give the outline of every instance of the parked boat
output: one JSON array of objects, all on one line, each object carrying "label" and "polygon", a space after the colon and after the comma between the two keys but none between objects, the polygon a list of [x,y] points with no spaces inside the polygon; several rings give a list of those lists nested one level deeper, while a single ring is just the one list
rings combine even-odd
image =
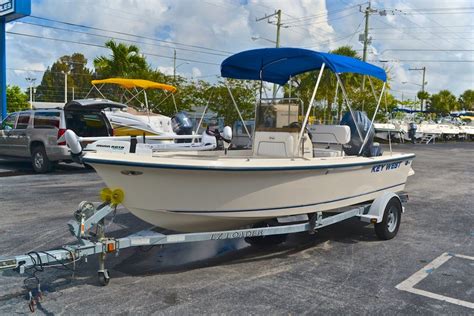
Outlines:
[{"label": "parked boat", "polygon": [[[115,136],[134,136],[153,135],[175,135],[172,126],[172,118],[150,111],[148,102],[147,89],[156,89],[164,91],[169,98],[176,91],[176,87],[169,85],[141,79],[111,78],[97,80],[92,80],[92,86],[91,91],[96,90],[101,96],[105,98],[101,90],[105,85],[115,85],[123,88],[124,93],[119,97],[124,104],[128,106],[123,109],[117,109],[111,108],[104,111],[113,127]],[[130,106],[130,102],[137,100],[143,95],[143,100],[140,101],[142,108],[138,110]]]},{"label": "parked boat", "polygon": [[396,127],[395,124],[388,122],[390,123],[374,123],[375,133],[375,137],[376,137],[383,140],[389,140],[389,135],[391,139],[392,137],[398,138],[398,139],[402,137],[404,133],[402,129]]},{"label": "parked boat", "polygon": [[[156,226],[178,231],[211,231],[241,227],[245,225],[268,221],[276,217],[321,212],[340,212],[341,208],[375,199],[388,192],[399,192],[404,190],[408,176],[413,174],[412,165],[415,154],[388,152],[383,154],[372,145],[373,119],[369,121],[368,129],[362,129],[360,123],[364,118],[362,113],[353,111],[345,96],[349,111],[345,116],[349,126],[325,126],[317,137],[330,137],[341,146],[330,156],[318,156],[306,131],[311,105],[304,114],[300,106],[296,111],[304,117],[304,121],[298,121],[298,115],[294,118],[294,101],[290,100],[286,103],[275,100],[261,100],[257,106],[252,149],[235,151],[155,152],[138,143],[132,152],[130,142],[124,142],[114,150],[96,150],[84,154],[83,161],[92,166],[110,188],[120,188],[124,193],[123,205],[138,217]],[[304,72],[320,70],[310,104],[314,101],[325,67],[333,72],[340,83],[339,73],[355,73],[367,75],[386,81],[386,74],[382,68],[348,57],[295,48],[274,48],[244,51],[228,58],[221,64],[221,75],[228,78],[264,81],[284,85],[293,77]]]}]

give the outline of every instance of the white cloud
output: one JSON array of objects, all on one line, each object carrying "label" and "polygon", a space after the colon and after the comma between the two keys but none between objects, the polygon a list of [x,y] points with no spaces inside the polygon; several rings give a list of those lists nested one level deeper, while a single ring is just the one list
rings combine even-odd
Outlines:
[{"label": "white cloud", "polygon": [[203,75],[202,74],[202,73],[199,68],[195,67],[193,67],[192,70],[192,76],[193,78],[197,78]]},{"label": "white cloud", "polygon": [[167,75],[173,75],[174,69],[171,65],[170,67],[159,66],[157,69],[161,72]]}]

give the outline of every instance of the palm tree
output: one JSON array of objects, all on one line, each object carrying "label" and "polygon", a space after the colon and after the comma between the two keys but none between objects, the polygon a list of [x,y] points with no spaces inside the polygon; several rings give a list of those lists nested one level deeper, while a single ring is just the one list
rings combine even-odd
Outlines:
[{"label": "palm tree", "polygon": [[113,40],[109,40],[104,45],[112,51],[111,56],[99,56],[94,59],[94,64],[98,77],[102,78],[109,77],[129,77],[142,75],[149,70],[149,66],[146,61],[146,60],[139,52],[139,48],[134,45],[129,45],[122,43],[117,43]]}]

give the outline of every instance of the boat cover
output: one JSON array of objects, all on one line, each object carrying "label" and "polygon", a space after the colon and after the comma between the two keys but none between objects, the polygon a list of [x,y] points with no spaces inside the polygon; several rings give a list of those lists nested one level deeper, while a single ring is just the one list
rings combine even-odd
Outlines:
[{"label": "boat cover", "polygon": [[177,90],[176,87],[169,85],[141,79],[136,79],[114,78],[107,78],[109,79],[95,80],[90,81],[93,85],[100,84],[116,84],[121,86],[124,88],[129,89],[137,87],[144,89],[160,89],[172,92],[174,92]]},{"label": "boat cover", "polygon": [[229,78],[252,80],[260,80],[283,85],[292,77],[299,74],[310,71],[320,69],[323,63],[335,73],[355,73],[372,76],[386,82],[387,77],[384,69],[351,57],[327,53],[318,52],[306,49],[296,48],[264,48],[245,51],[233,55],[224,60],[221,65],[221,76]]}]

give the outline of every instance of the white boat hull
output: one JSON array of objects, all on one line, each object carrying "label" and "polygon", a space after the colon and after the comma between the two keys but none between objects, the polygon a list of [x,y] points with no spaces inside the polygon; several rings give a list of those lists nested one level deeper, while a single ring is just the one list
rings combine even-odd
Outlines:
[{"label": "white boat hull", "polygon": [[[147,157],[130,154],[118,154],[88,153],[84,161],[94,167],[110,189],[121,188],[125,193],[124,206],[138,217],[156,226],[173,230],[191,232],[237,228],[246,225],[277,217],[321,211],[337,211],[338,208],[373,200],[385,192],[398,192],[403,190],[408,176],[412,172],[411,165],[414,154],[397,154],[370,158],[358,157],[342,157],[328,160],[320,158],[308,159],[248,159],[241,158],[206,161],[206,159]],[[269,168],[269,160],[273,162]]]}]

